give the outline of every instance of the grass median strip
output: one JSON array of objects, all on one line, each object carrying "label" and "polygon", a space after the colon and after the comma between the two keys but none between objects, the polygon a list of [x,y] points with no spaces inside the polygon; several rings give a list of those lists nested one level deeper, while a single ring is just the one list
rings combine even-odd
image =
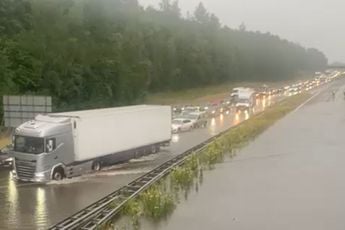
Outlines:
[{"label": "grass median strip", "polygon": [[177,167],[167,176],[134,199],[127,203],[122,211],[121,217],[114,220],[113,223],[109,223],[100,229],[114,229],[118,230],[133,229],[140,229],[140,218],[146,218],[153,221],[159,221],[166,218],[172,213],[182,197],[187,200],[189,192],[193,189],[198,190],[202,183],[204,178],[204,171],[214,169],[217,163],[221,163],[227,157],[233,158],[239,150],[248,144],[260,134],[277,121],[296,108],[309,98],[311,94],[301,94],[286,99],[267,109],[261,113],[233,128],[217,139],[201,151],[191,154],[184,163],[183,165]]},{"label": "grass median strip", "polygon": [[[188,104],[202,104],[206,102],[210,102],[215,101],[229,97],[231,90],[236,87],[244,87],[257,88],[262,86],[267,85],[271,87],[278,88],[288,85],[296,81],[295,79],[290,81],[268,82],[249,82],[225,83],[218,85],[214,85],[196,88],[174,91],[148,94],[145,100],[145,103],[152,104],[165,104],[169,105]],[[310,76],[305,76],[306,79],[310,78]]]}]

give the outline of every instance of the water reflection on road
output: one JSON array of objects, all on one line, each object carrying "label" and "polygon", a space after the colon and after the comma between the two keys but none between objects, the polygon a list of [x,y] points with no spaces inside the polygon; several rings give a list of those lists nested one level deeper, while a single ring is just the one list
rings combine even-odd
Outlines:
[{"label": "water reflection on road", "polygon": [[[146,172],[192,147],[225,130],[234,125],[236,125],[250,117],[250,113],[232,111],[210,119],[208,127],[203,129],[196,129],[188,132],[172,135],[172,143],[170,147],[164,149],[157,155],[151,156],[138,160],[134,160],[129,163],[112,167],[98,173],[75,178],[61,182],[54,182],[44,185],[29,183],[22,183],[14,181],[9,170],[0,170],[0,202],[1,206],[0,219],[0,229],[45,229],[55,223],[69,216],[97,200],[132,181]],[[256,112],[262,111],[268,103],[258,99],[258,103],[255,108]]]},{"label": "water reflection on road", "polygon": [[[204,173],[205,180],[202,187],[195,192],[190,193],[187,201],[182,199],[173,214],[166,220],[158,223],[142,220],[141,230],[173,230],[177,229],[200,230],[216,229],[221,230],[236,229],[241,230],[254,229],[277,230],[305,229],[322,230],[326,229],[341,230],[345,229],[344,217],[345,213],[345,183],[344,179],[345,169],[344,165],[345,159],[345,144],[343,132],[345,128],[344,118],[345,114],[345,102],[341,95],[345,88],[345,81],[343,80],[331,86],[295,112],[290,114],[269,129],[248,146],[241,150],[235,159],[227,159],[213,170]],[[337,90],[336,101],[329,100],[330,94],[332,90]]]}]

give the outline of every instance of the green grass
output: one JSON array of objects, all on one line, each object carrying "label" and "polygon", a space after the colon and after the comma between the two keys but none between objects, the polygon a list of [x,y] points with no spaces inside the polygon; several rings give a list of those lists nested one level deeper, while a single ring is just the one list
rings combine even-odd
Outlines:
[{"label": "green grass", "polygon": [[11,138],[9,137],[0,137],[0,149],[5,147],[10,144],[11,144]]},{"label": "green grass", "polygon": [[[171,214],[178,203],[181,192],[185,194],[186,199],[191,188],[194,184],[197,191],[203,180],[203,170],[214,169],[216,164],[223,162],[225,156],[234,157],[235,152],[242,148],[249,143],[269,127],[308,99],[312,95],[308,94],[302,94],[291,97],[267,109],[262,113],[256,115],[250,119],[231,129],[223,135],[218,138],[201,151],[194,153],[186,159],[183,165],[176,167],[171,173],[133,200],[127,203],[123,210],[122,214],[132,218],[134,229],[138,229],[140,225],[139,218],[144,217],[149,218],[157,221],[166,217]],[[116,226],[116,219],[113,225]]]},{"label": "green grass", "polygon": [[[296,80],[291,81],[269,82],[247,82],[229,83],[225,83],[220,85],[216,85],[196,88],[178,91],[174,91],[158,93],[149,94],[146,99],[144,103],[151,104],[175,105],[182,104],[195,104],[208,102],[217,100],[222,99],[229,96],[231,89],[237,87],[259,87],[265,84],[271,87],[282,87],[291,83],[296,82]],[[307,79],[307,77],[303,77],[300,79]]]},{"label": "green grass", "polygon": [[4,127],[0,128],[1,129],[0,140],[0,149],[3,148],[8,145],[11,144],[11,130],[6,128],[2,128]]}]

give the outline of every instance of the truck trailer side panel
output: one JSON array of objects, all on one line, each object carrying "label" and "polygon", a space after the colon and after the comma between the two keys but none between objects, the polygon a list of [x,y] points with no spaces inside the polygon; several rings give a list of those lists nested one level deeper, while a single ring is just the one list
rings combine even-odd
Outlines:
[{"label": "truck trailer side panel", "polygon": [[75,119],[75,135],[74,139],[75,143],[75,161],[84,161],[120,152],[145,146],[169,141],[171,138],[171,108],[168,106],[138,106],[136,107],[126,107],[112,111],[102,111],[98,114],[87,115],[87,113]]}]

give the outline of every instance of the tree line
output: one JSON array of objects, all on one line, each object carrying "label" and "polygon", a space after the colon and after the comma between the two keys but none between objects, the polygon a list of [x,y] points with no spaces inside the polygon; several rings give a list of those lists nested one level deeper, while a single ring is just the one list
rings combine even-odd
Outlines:
[{"label": "tree line", "polygon": [[238,81],[275,81],[286,80],[303,71],[316,71],[324,69],[327,64],[326,55],[315,49],[308,49],[268,33],[247,31],[243,24],[236,30],[222,25],[214,14],[209,13],[201,2],[193,14],[183,17],[177,1],[162,0],[158,9],[152,7],[144,8],[135,0],[0,0],[0,94],[37,94],[52,95],[57,110],[93,108],[140,103],[148,92],[158,92],[196,87],[207,85]]}]

